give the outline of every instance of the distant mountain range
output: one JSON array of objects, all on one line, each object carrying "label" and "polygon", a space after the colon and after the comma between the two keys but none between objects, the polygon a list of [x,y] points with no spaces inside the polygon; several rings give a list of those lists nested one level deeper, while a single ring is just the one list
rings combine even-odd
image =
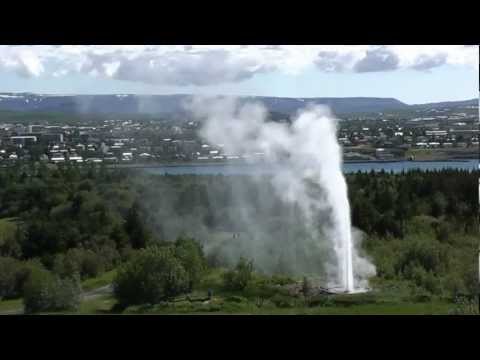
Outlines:
[{"label": "distant mountain range", "polygon": [[[73,113],[134,114],[138,113],[153,114],[179,114],[184,113],[184,103],[188,102],[194,96],[182,94],[178,95],[46,95],[27,93],[0,93],[0,110],[21,111],[35,111]],[[420,107],[430,108],[437,107],[453,107],[474,105],[478,106],[478,99],[462,101],[415,105],[408,105],[392,98],[357,97],[335,98],[295,98],[250,96],[252,97],[238,97],[239,102],[256,101],[263,103],[269,111],[291,115],[308,104],[321,104],[330,106],[334,113],[338,114],[416,109]]]}]

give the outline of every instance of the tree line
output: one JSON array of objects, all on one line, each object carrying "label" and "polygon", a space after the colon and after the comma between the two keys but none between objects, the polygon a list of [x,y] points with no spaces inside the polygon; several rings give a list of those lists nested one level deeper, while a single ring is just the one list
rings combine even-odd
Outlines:
[{"label": "tree line", "polygon": [[[218,232],[238,233],[238,215],[233,209],[235,205],[234,188],[242,182],[246,203],[257,208],[262,216],[272,224],[267,230],[280,238],[282,233],[301,234],[301,224],[291,219],[296,215],[273,195],[273,189],[267,181],[259,184],[240,176],[155,176],[97,166],[30,164],[0,170],[0,298],[25,297],[26,308],[36,311],[43,309],[77,308],[81,281],[118,268],[114,292],[122,305],[143,302],[156,302],[175,294],[191,291],[200,281],[206,269],[229,265],[214,252],[205,252],[198,241],[203,233],[192,239],[190,229],[203,229],[207,238]],[[362,249],[377,267],[377,278],[372,281],[380,286],[408,284],[418,297],[447,296],[476,291],[475,259],[478,247],[478,171],[445,170],[441,171],[410,171],[399,175],[385,172],[347,174],[353,225],[367,234]],[[246,261],[237,264],[238,271],[225,275],[226,288],[238,289],[246,287],[252,270]],[[290,275],[287,264],[274,271],[280,275]],[[139,283],[146,284],[142,290],[133,285]]]}]

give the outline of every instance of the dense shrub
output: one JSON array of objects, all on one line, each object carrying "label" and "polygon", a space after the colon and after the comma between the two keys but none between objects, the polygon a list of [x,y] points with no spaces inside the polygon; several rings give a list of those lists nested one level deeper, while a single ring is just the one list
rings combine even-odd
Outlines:
[{"label": "dense shrub", "polygon": [[270,301],[276,306],[280,308],[291,308],[295,306],[295,302],[294,299],[286,295],[279,294],[275,294],[274,296],[270,298]]},{"label": "dense shrub", "polygon": [[23,295],[24,285],[28,279],[32,271],[38,269],[43,269],[41,263],[37,260],[22,261],[6,257],[0,257],[0,299],[3,298],[7,299],[20,297]]},{"label": "dense shrub", "polygon": [[449,313],[452,315],[480,315],[479,308],[478,298],[472,298],[461,296],[454,299],[454,305]]},{"label": "dense shrub", "polygon": [[67,251],[66,254],[57,254],[54,259],[53,264],[53,271],[61,277],[72,277],[78,274],[82,279],[94,277],[105,271],[105,265],[112,261],[109,259],[105,259],[100,253],[96,253],[91,250],[87,250],[76,248],[74,248]]},{"label": "dense shrub", "polygon": [[194,240],[190,238],[179,237],[175,243],[175,256],[180,262],[186,271],[189,277],[189,288],[190,290],[199,282],[207,267],[206,260],[204,255],[203,250],[199,243]]},{"label": "dense shrub", "polygon": [[170,247],[151,247],[139,251],[130,261],[120,267],[113,284],[114,288],[114,294],[119,303],[123,306],[135,305],[149,303],[154,304],[188,291],[189,283],[189,279],[188,274],[179,261],[174,255],[174,249]]},{"label": "dense shrub", "polygon": [[56,277],[56,284],[54,294],[52,298],[52,303],[51,310],[78,310],[81,300],[81,287],[79,279],[74,277],[75,278],[60,279]]},{"label": "dense shrub", "polygon": [[253,274],[253,262],[245,259],[241,258],[234,269],[229,271],[225,272],[223,276],[224,280],[224,286],[227,290],[238,291],[245,289],[249,282],[252,278]]},{"label": "dense shrub", "polygon": [[7,298],[12,298],[19,295],[17,292],[17,274],[20,270],[20,263],[19,261],[9,257],[0,257],[0,299]]},{"label": "dense shrub", "polygon": [[19,258],[22,256],[22,244],[24,240],[25,236],[24,231],[21,226],[13,222],[9,221],[2,221],[0,218],[0,256]]},{"label": "dense shrub", "polygon": [[96,253],[91,250],[85,250],[81,259],[81,274],[82,278],[87,278],[94,277],[103,272],[105,269],[104,259],[100,255]]},{"label": "dense shrub", "polygon": [[81,289],[78,278],[68,279],[61,279],[45,269],[38,268],[32,271],[24,287],[24,305],[26,313],[32,313],[45,311],[74,310],[78,309],[81,298]]},{"label": "dense shrub", "polygon": [[329,295],[319,294],[320,295],[315,295],[310,297],[308,300],[307,305],[311,307],[320,306],[332,306],[334,303],[333,297]]},{"label": "dense shrub", "polygon": [[270,278],[270,283],[274,285],[281,285],[281,286],[293,283],[296,281],[290,277],[276,274]]}]

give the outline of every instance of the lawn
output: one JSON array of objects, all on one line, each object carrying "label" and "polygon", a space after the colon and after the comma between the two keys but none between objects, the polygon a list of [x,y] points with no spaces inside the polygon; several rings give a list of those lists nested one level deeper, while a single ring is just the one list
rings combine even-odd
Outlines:
[{"label": "lawn", "polygon": [[130,314],[233,314],[270,315],[444,315],[448,314],[452,306],[451,304],[441,302],[423,303],[364,304],[348,306],[319,306],[313,307],[297,306],[289,308],[281,308],[271,305],[266,306],[259,308],[253,303],[238,304],[224,303],[223,305],[207,304],[189,304],[185,302],[181,302],[174,305],[158,305],[150,307],[130,307],[124,312]]},{"label": "lawn", "polygon": [[17,228],[17,224],[15,222],[16,218],[1,218],[0,221],[0,245],[2,245],[6,240],[15,235],[15,232]]},{"label": "lawn", "polygon": [[104,273],[97,277],[84,280],[82,283],[82,287],[83,291],[88,291],[105,286],[112,283],[113,280],[116,274],[116,270],[115,269]]},{"label": "lawn", "polygon": [[[433,299],[427,302],[414,302],[408,301],[407,291],[401,283],[397,283],[394,287],[383,283],[382,290],[364,294],[346,295],[333,295],[329,304],[306,306],[302,297],[284,297],[285,301],[279,303],[272,300],[266,300],[261,304],[253,298],[249,299],[240,295],[222,290],[222,281],[223,269],[216,269],[206,274],[199,285],[198,289],[189,295],[190,302],[186,295],[179,296],[172,301],[162,303],[151,306],[132,306],[126,309],[122,314],[207,314],[298,315],[425,315],[448,314],[453,307],[453,304],[440,300]],[[95,297],[83,300],[77,312],[57,312],[57,314],[113,314],[112,309],[116,302],[112,294],[100,294]],[[85,280],[82,284],[84,291],[89,291],[102,287],[111,283],[117,271],[113,270],[94,278]],[[21,299],[0,301],[0,313],[22,308],[23,304]],[[212,289],[214,295],[211,301],[205,301],[208,289]]]},{"label": "lawn", "polygon": [[13,299],[11,300],[4,300],[0,301],[0,315],[4,313],[8,313],[15,310],[19,309],[23,309],[23,303],[22,299]]},{"label": "lawn", "polygon": [[116,301],[111,295],[107,294],[93,299],[87,300],[83,300],[77,313],[80,314],[108,314],[111,310]]}]

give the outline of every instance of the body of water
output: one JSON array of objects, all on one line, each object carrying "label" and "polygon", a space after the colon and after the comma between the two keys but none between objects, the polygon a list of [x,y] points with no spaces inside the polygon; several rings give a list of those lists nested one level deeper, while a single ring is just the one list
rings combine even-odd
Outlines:
[{"label": "body of water", "polygon": [[[279,165],[271,164],[221,164],[209,164],[167,165],[162,165],[151,167],[142,167],[141,170],[151,174],[166,175],[164,174],[175,175],[240,175],[267,174],[276,171]],[[479,160],[473,160],[432,161],[409,161],[387,162],[366,162],[344,163],[343,168],[345,173],[359,172],[382,171],[398,173],[400,172],[418,169],[426,171],[449,169],[475,170],[479,168]]]}]

